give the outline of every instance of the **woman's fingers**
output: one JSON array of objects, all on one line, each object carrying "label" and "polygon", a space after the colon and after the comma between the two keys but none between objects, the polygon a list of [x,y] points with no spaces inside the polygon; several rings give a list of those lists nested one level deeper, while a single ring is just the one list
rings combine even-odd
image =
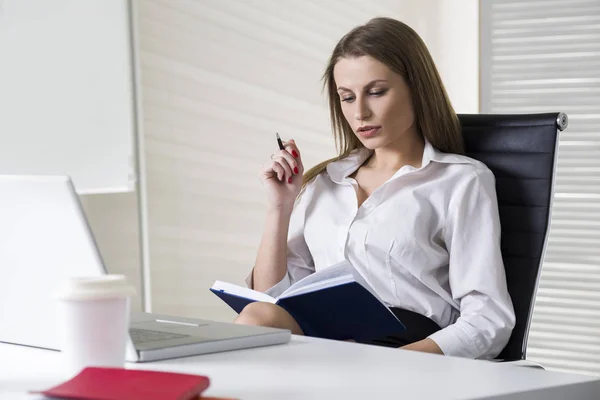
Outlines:
[{"label": "woman's fingers", "polygon": [[289,162],[291,159],[290,165],[294,168],[298,169],[293,171],[295,172],[293,173],[303,175],[304,171],[302,159],[299,149],[293,139],[289,141],[284,143],[285,151],[293,158],[286,157]]},{"label": "woman's fingers", "polygon": [[303,174],[303,167],[300,156],[299,150],[293,140],[284,143],[284,150],[281,150],[276,153],[271,155],[271,163],[268,164],[263,172],[266,178],[276,176],[279,181],[290,183],[293,182],[294,175],[299,175]]},{"label": "woman's fingers", "polygon": [[303,166],[302,164],[300,151],[296,144],[294,140],[293,139],[285,143],[284,146],[286,150],[293,158],[296,164],[294,165],[299,169],[299,173],[303,173]]},{"label": "woman's fingers", "polygon": [[284,172],[283,177],[278,176],[279,179],[288,182],[292,177],[294,173],[294,167],[297,171],[297,167],[291,166],[287,158],[283,153],[286,153],[288,157],[292,157],[284,150],[276,154],[273,158],[273,162],[278,165],[282,168]]},{"label": "woman's fingers", "polygon": [[295,142],[292,138],[290,141],[284,143],[284,147],[288,150],[293,157],[298,158],[300,157],[300,151]]},{"label": "woman's fingers", "polygon": [[285,161],[290,168],[294,176],[300,173],[300,166],[297,158],[296,158],[286,149],[287,150],[282,150],[278,153],[275,154],[274,159],[278,160],[285,160]]},{"label": "woman's fingers", "polygon": [[278,162],[273,161],[270,166],[271,171],[274,172],[274,173],[278,180],[282,181],[285,174],[285,170],[284,169]]}]

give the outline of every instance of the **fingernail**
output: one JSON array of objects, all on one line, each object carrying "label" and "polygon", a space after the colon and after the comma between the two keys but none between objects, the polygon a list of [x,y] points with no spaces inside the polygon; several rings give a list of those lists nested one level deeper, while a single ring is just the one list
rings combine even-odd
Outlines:
[{"label": "fingernail", "polygon": [[288,183],[291,184],[292,182],[292,178],[290,178],[292,177],[288,178]]},{"label": "fingernail", "polygon": [[294,173],[298,174],[299,171],[297,167],[294,167]]},{"label": "fingernail", "polygon": [[298,157],[298,153],[294,150],[293,149],[292,154],[296,159]]}]

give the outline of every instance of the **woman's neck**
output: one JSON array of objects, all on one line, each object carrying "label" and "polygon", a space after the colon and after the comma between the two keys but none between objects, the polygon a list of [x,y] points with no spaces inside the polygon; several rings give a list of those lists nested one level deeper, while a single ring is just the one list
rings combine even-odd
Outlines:
[{"label": "woman's neck", "polygon": [[375,149],[373,154],[369,159],[365,165],[369,168],[382,171],[396,171],[406,165],[410,165],[416,168],[421,168],[423,153],[425,145],[425,141],[421,135],[411,135],[398,140],[384,147]]}]

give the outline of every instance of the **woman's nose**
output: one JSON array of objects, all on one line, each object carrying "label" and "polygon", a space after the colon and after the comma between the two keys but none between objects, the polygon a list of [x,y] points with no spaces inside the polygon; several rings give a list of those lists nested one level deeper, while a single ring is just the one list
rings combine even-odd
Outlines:
[{"label": "woman's nose", "polygon": [[357,100],[355,103],[356,107],[355,112],[355,119],[360,121],[361,120],[365,120],[369,118],[371,114],[371,113],[368,106],[364,100]]}]

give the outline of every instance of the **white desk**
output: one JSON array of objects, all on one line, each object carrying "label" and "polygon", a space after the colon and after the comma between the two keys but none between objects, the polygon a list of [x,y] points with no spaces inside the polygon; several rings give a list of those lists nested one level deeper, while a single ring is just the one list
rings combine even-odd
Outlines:
[{"label": "white desk", "polygon": [[[208,375],[212,383],[206,394],[246,400],[295,399],[420,399],[533,399],[537,400],[600,399],[600,380],[590,377],[550,372],[541,370],[370,346],[295,336],[289,344],[143,364],[128,364],[128,368],[160,370]],[[0,399],[36,399],[41,397],[27,394],[26,390],[47,388],[62,381],[60,353],[0,343]]]}]

